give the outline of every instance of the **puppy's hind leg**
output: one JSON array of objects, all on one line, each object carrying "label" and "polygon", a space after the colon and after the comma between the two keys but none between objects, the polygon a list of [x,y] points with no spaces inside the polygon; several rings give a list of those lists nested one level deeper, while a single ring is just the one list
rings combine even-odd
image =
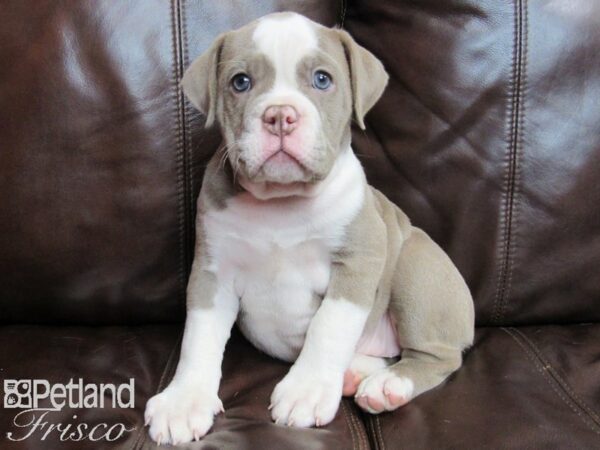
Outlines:
[{"label": "puppy's hind leg", "polygon": [[447,255],[421,229],[413,228],[410,236],[403,244],[398,261],[392,289],[392,297],[389,308],[396,322],[402,353],[400,361],[367,377],[360,384],[355,398],[357,403],[368,412],[375,413],[394,409],[405,404],[418,395],[442,383],[449,375],[460,367],[462,360],[462,351],[472,343],[474,331],[474,315],[472,298],[464,280]]}]

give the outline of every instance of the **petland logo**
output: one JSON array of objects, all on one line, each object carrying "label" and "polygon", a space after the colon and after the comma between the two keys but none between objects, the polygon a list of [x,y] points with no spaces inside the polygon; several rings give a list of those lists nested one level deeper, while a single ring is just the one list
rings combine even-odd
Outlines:
[{"label": "petland logo", "polygon": [[[114,441],[137,428],[120,423],[110,425],[106,423],[98,423],[91,425],[81,421],[77,422],[77,414],[72,415],[73,422],[65,423],[49,423],[52,412],[58,412],[67,407],[71,409],[111,408],[135,408],[135,384],[134,379],[117,386],[113,384],[85,384],[82,379],[75,380],[71,379],[67,384],[56,383],[51,385],[48,380],[38,379],[5,379],[4,384],[4,409],[23,409],[13,417],[13,425],[22,430],[18,433],[6,432],[7,438],[12,441],[22,441],[36,435],[43,441],[53,434],[57,435],[60,441],[81,441],[88,440],[94,442],[102,440]],[[40,403],[49,402],[51,407],[40,408]]]}]

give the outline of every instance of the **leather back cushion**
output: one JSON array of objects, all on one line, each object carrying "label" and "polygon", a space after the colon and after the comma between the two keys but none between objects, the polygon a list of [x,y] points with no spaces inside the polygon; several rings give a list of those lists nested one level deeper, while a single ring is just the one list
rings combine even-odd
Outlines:
[{"label": "leather back cushion", "polygon": [[441,1],[223,1],[52,2],[27,0],[0,5],[3,24],[0,40],[0,178],[0,320],[6,322],[124,323],[178,321],[183,317],[186,278],[192,260],[194,205],[206,162],[219,143],[218,131],[203,129],[203,118],[184,101],[178,85],[183,70],[219,33],[275,10],[296,10],[328,25],[341,24],[383,61],[392,77],[387,92],[367,118],[367,132],[355,131],[354,144],[372,184],[380,188],[451,254],[475,295],[478,324],[493,324],[599,320],[600,312],[595,300],[600,296],[600,184],[600,85],[600,29],[596,21],[600,8],[593,0],[577,2],[581,8],[569,8],[567,2]]},{"label": "leather back cushion", "polygon": [[451,255],[470,285],[476,301],[478,324],[505,324],[591,321],[600,319],[600,157],[600,4],[593,0],[568,1],[508,2],[494,0],[401,2],[360,0],[349,6],[345,26],[361,42],[381,57],[392,76],[390,89],[368,118],[367,133],[355,133],[354,142],[363,159],[372,183],[382,188],[417,224],[427,230]]},{"label": "leather back cushion", "polygon": [[204,164],[219,142],[214,131],[206,132],[184,101],[178,84],[184,67],[220,32],[275,10],[295,9],[332,26],[340,20],[340,3],[319,1],[295,2],[238,2],[137,0],[126,2],[27,0],[3,3],[0,8],[3,25],[0,30],[0,260],[0,322],[105,323],[165,322],[182,320],[185,309],[185,284],[192,257],[194,204]]}]

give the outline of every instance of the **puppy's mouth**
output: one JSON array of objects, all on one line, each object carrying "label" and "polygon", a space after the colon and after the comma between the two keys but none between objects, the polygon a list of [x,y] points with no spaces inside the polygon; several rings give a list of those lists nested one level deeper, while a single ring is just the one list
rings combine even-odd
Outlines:
[{"label": "puppy's mouth", "polygon": [[265,160],[261,165],[259,169],[263,169],[265,165],[270,164],[285,166],[286,165],[294,165],[303,170],[307,170],[305,166],[297,157],[295,157],[292,153],[288,152],[285,148],[281,147],[267,158]]},{"label": "puppy's mouth", "polygon": [[310,170],[310,165],[303,161],[294,151],[283,146],[278,146],[276,150],[267,155],[256,169],[251,172],[245,171],[237,178],[241,188],[249,193],[258,200],[268,200],[280,198],[299,197],[310,197],[318,194],[320,177],[316,176],[314,172]]}]

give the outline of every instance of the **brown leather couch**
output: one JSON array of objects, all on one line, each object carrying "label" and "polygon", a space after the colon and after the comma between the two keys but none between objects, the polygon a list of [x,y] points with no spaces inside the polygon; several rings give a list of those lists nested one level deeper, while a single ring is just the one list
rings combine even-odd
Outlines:
[{"label": "brown leather couch", "polygon": [[123,424],[134,429],[114,441],[62,441],[55,429],[15,442],[7,438],[23,436],[29,428],[14,426],[15,409],[0,408],[0,448],[152,448],[141,418],[147,399],[167,384],[176,364],[184,314],[186,280],[193,254],[195,201],[206,162],[219,143],[218,132],[203,129],[203,119],[183,97],[179,84],[184,69],[218,33],[275,10],[297,10],[325,24],[342,26],[381,59],[392,77],[388,90],[367,118],[367,132],[355,131],[353,143],[370,179],[448,251],[469,284],[475,297],[478,329],[475,345],[466,355],[464,366],[442,385],[395,412],[371,417],[360,412],[351,400],[344,400],[335,421],[323,429],[294,429],[272,424],[267,409],[269,394],[288,366],[256,351],[236,332],[226,351],[220,395],[227,411],[217,418],[212,433],[189,448],[216,449],[585,449],[600,448],[600,3],[595,0],[411,0],[207,1],[163,0],[95,1],[12,0],[0,3],[0,379],[44,379],[54,384],[81,378],[87,383],[120,383],[135,378],[135,408],[58,410],[45,417],[48,424]]}]

